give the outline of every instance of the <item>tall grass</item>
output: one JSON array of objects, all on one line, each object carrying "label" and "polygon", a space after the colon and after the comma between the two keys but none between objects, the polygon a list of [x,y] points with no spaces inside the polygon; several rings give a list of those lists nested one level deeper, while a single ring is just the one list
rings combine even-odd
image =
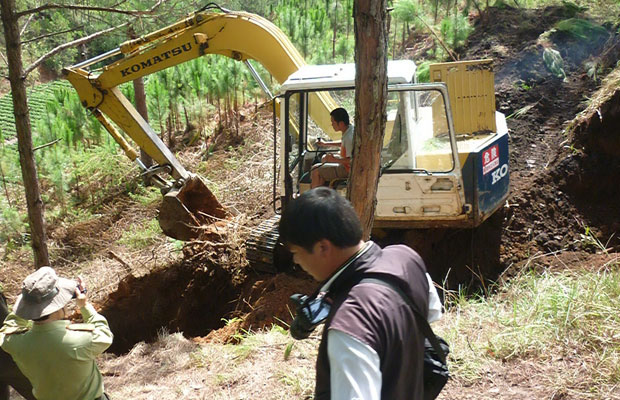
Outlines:
[{"label": "tall grass", "polygon": [[[446,336],[452,347],[452,369],[455,375],[466,381],[476,381],[492,362],[508,362],[516,360],[531,360],[545,363],[560,359],[578,359],[586,372],[579,387],[596,392],[620,383],[620,315],[617,310],[620,299],[620,268],[617,260],[598,272],[590,270],[537,273],[533,271],[525,272],[500,288],[497,293],[488,297],[467,298],[458,294],[453,294],[449,301],[450,312],[438,332]],[[566,388],[577,384],[561,374],[556,379],[555,384]]]}]

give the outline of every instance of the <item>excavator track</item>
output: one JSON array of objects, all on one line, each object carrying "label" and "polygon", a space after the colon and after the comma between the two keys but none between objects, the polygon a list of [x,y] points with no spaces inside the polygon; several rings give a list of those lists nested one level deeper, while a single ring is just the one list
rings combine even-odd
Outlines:
[{"label": "excavator track", "polygon": [[278,227],[280,219],[280,215],[276,215],[260,223],[252,232],[246,243],[246,256],[251,268],[261,272],[274,273],[279,272],[280,268],[276,254],[279,236]]}]

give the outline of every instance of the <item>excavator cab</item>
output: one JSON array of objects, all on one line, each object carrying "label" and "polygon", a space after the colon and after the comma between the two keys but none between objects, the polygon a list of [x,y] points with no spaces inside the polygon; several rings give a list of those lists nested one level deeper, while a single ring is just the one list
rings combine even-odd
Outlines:
[{"label": "excavator cab", "polygon": [[[476,227],[502,205],[508,195],[508,154],[507,129],[503,115],[485,105],[485,112],[493,114],[493,129],[475,126],[476,131],[457,134],[448,83],[442,82],[422,84],[415,83],[415,64],[411,61],[388,61],[388,76],[387,121],[380,161],[381,165],[374,227],[397,228]],[[295,194],[310,189],[309,170],[325,150],[316,146],[316,139],[328,135],[312,118],[313,106],[308,100],[311,93],[333,98],[338,105],[348,110],[352,122],[354,120],[355,68],[353,64],[302,67],[281,86],[282,95],[280,145],[284,150],[281,158],[280,171],[283,204]],[[489,64],[485,61],[452,64],[445,68],[445,74],[455,73],[458,68],[476,72],[483,70]],[[481,111],[470,104],[470,110],[463,110],[463,99],[470,99],[477,94],[463,93],[456,101],[460,108],[457,122],[461,124],[464,111],[479,115],[468,119],[479,123]],[[339,181],[329,185],[345,193],[347,182]],[[453,80],[460,82],[471,77],[466,74]],[[490,93],[486,90],[480,97],[486,101]],[[354,158],[353,162],[365,162]]]}]

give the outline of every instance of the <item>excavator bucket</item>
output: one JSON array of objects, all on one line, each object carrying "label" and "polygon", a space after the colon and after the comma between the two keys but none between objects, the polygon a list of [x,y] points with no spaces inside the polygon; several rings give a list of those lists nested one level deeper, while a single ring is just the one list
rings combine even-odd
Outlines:
[{"label": "excavator bucket", "polygon": [[165,235],[183,241],[199,238],[204,230],[204,226],[212,223],[219,219],[227,218],[228,214],[224,207],[222,206],[200,177],[194,175],[186,180],[184,185],[179,189],[174,189],[165,194],[162,204],[160,208],[158,218],[160,226]]}]

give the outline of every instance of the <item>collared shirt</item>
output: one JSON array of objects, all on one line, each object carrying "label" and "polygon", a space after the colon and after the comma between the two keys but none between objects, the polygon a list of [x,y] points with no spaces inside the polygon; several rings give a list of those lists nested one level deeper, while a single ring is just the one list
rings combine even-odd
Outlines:
[{"label": "collared shirt", "polygon": [[332,329],[328,331],[328,353],[330,366],[331,400],[381,400],[382,375],[380,368],[380,359],[376,352],[368,345],[341,331]]},{"label": "collared shirt", "polygon": [[111,345],[113,338],[106,319],[95,311],[92,305],[88,304],[80,310],[86,324],[71,325],[69,321],[62,320],[41,324],[33,324],[12,314],[7,317],[0,332],[0,344],[5,351],[11,355],[26,377],[32,382],[34,396],[40,400],[93,400],[103,395],[103,380],[94,359]]}]

